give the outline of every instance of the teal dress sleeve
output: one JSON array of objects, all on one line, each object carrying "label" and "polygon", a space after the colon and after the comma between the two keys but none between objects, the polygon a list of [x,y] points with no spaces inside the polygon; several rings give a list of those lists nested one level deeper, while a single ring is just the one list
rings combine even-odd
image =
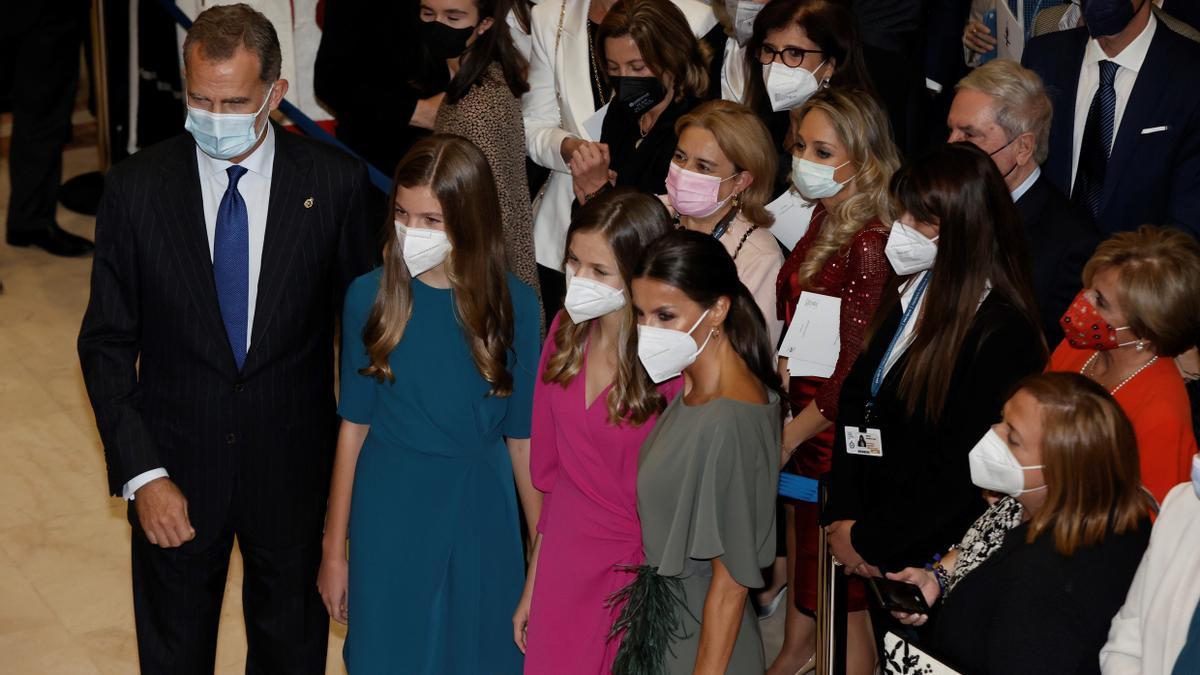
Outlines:
[{"label": "teal dress sleeve", "polygon": [[541,316],[537,296],[530,287],[509,273],[508,279],[514,319],[514,337],[511,351],[513,358],[511,369],[513,380],[513,390],[507,401],[507,407],[502,432],[505,437],[515,439],[529,439],[531,434],[533,398],[541,348]]},{"label": "teal dress sleeve", "polygon": [[340,392],[338,412],[342,419],[357,424],[370,425],[376,402],[378,383],[374,378],[362,375],[359,371],[371,364],[362,337],[364,326],[378,290],[381,271],[377,269],[355,279],[348,289],[344,303],[341,335]]}]

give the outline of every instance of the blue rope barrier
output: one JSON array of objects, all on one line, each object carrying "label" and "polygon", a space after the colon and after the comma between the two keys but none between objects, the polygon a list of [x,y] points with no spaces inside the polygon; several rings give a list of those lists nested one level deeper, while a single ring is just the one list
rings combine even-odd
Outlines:
[{"label": "blue rope barrier", "polygon": [[778,491],[780,496],[804,502],[814,503],[818,502],[818,481],[792,473],[784,472],[780,474]]},{"label": "blue rope barrier", "polygon": [[[295,105],[285,99],[280,102],[279,110],[287,117],[306,135],[331,145],[362,161],[367,168],[370,182],[385,193],[391,193],[391,178],[372,165],[298,109]],[[174,0],[159,0],[159,3],[184,30],[190,29],[192,21],[177,5]]]}]

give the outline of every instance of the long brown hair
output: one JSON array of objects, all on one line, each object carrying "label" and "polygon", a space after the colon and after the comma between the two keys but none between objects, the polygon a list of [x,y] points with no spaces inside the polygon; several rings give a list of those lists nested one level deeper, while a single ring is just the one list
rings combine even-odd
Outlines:
[{"label": "long brown hair", "polygon": [[793,118],[796,132],[804,117],[812,111],[819,110],[827,116],[856,170],[853,180],[856,193],[839,204],[827,214],[816,240],[799,269],[798,276],[802,286],[808,287],[831,256],[844,254],[856,234],[871,221],[877,220],[885,227],[890,227],[893,217],[893,205],[888,189],[891,178],[900,165],[899,154],[892,137],[890,124],[885,112],[871,95],[860,89],[849,87],[823,89],[812,96]]},{"label": "long brown hair", "polygon": [[1141,487],[1138,451],[1133,426],[1113,397],[1097,383],[1079,374],[1054,372],[1031,375],[1018,384],[1017,391],[1026,391],[1039,402],[1042,428],[1041,450],[1043,475],[1047,488],[1044,502],[1030,521],[1026,541],[1032,542],[1044,533],[1053,534],[1056,551],[1065,556],[1072,555],[1076,550],[1101,543],[1110,527],[1116,535],[1136,529],[1150,513],[1150,497]]},{"label": "long brown hair", "polygon": [[[632,304],[628,299],[634,270],[643,252],[650,243],[673,229],[671,217],[660,200],[627,187],[609,189],[577,210],[567,233],[568,250],[574,234],[593,232],[601,234],[612,249],[628,300],[622,311],[622,325],[617,341],[617,369],[614,383],[607,396],[608,420],[613,425],[626,423],[639,426],[664,409],[667,403],[641,366],[637,356],[637,324]],[[576,324],[563,310],[554,337],[556,353],[548,360],[542,381],[566,387],[581,372],[591,321]]]},{"label": "long brown hair", "polygon": [[705,97],[709,86],[708,66],[711,59],[709,46],[695,37],[682,10],[668,0],[621,0],[613,5],[598,28],[594,47],[595,57],[601,65],[602,75],[607,79],[605,43],[608,38],[628,37],[634,41],[644,61],[660,79],[664,73],[670,73],[674,79],[672,96],[676,100]]},{"label": "long brown hair", "polygon": [[[513,381],[506,362],[513,339],[513,312],[507,282],[504,248],[496,217],[500,209],[493,175],[482,152],[463,137],[437,133],[416,143],[397,165],[390,202],[394,205],[399,188],[428,187],[441,205],[446,233],[452,246],[446,264],[458,318],[478,370],[491,387],[490,395],[503,397],[511,394]],[[371,364],[360,371],[381,381],[395,382],[395,377],[387,358],[402,338],[412,313],[412,279],[403,258],[403,243],[392,226],[384,250],[384,268],[378,292],[362,333]]]},{"label": "long brown hair", "polygon": [[[916,220],[940,226],[936,257],[920,315],[914,327],[914,336],[898,389],[911,417],[921,408],[927,421],[938,424],[945,404],[953,371],[986,288],[1013,304],[1035,330],[1043,357],[1046,351],[1033,297],[1029,257],[1020,221],[1008,189],[989,155],[968,142],[940,145],[900,169],[892,178],[891,191],[900,211],[908,211]],[[880,307],[895,299],[900,282],[913,277],[901,277],[890,283]],[[877,323],[887,315],[887,311],[877,314]]]}]

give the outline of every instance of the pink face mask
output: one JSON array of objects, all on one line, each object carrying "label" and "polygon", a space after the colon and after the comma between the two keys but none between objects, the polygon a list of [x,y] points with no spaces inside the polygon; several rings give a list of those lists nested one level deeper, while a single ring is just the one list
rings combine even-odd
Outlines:
[{"label": "pink face mask", "polygon": [[732,193],[723,200],[718,199],[721,184],[737,175],[723,179],[713,176],[708,176],[684,169],[673,162],[669,165],[666,186],[671,206],[681,215],[693,217],[706,217],[716,212],[732,197]]}]

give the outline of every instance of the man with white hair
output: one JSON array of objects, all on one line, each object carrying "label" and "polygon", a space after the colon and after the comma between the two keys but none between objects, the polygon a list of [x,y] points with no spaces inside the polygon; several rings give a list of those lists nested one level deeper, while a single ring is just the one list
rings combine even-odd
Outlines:
[{"label": "man with white hair", "polygon": [[975,69],[958,83],[947,121],[950,142],[967,141],[989,153],[1008,186],[1024,225],[1030,252],[1035,295],[1038,302],[1048,343],[1053,347],[1063,336],[1057,320],[1080,289],[1082,269],[1100,239],[1099,233],[1086,215],[1073,207],[1042,173],[1040,165],[1046,159],[1052,114],[1051,102],[1038,75],[1012,61],[996,60]]}]

